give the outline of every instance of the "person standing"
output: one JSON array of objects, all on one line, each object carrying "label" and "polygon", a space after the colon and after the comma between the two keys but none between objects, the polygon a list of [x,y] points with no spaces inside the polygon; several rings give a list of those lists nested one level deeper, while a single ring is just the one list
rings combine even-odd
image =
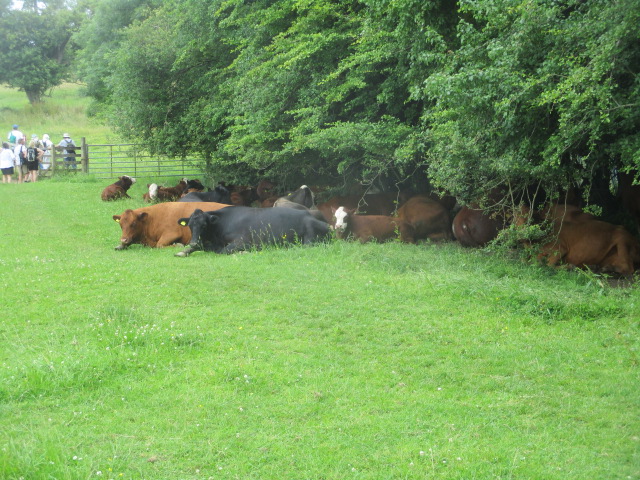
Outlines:
[{"label": "person standing", "polygon": [[24,134],[18,129],[18,124],[13,124],[12,129],[9,133],[7,138],[8,138],[10,146],[10,148],[15,148],[15,147],[18,143],[18,141],[22,138],[24,138]]},{"label": "person standing", "polygon": [[44,153],[43,145],[36,134],[32,134],[31,140],[27,149],[27,167],[28,171],[27,176],[27,181],[32,182],[36,182],[38,177],[39,164],[41,160]]},{"label": "person standing", "polygon": [[51,163],[51,150],[53,146],[53,142],[50,139],[49,134],[44,134],[42,140],[44,152],[41,164],[41,168],[46,171],[50,167]]},{"label": "person standing", "polygon": [[25,141],[24,137],[19,139],[17,144],[14,149],[15,161],[16,170],[18,174],[18,183],[23,183],[23,174],[28,174],[27,165],[26,166],[27,156],[27,150],[25,146]]},{"label": "person standing", "polygon": [[8,142],[2,142],[2,149],[0,152],[0,169],[2,173],[2,183],[12,183],[12,176],[14,172],[14,155],[12,151]]},{"label": "person standing", "polygon": [[63,153],[69,155],[69,154],[74,155],[69,157],[64,157],[65,168],[69,168],[76,169],[77,167],[75,157],[75,150],[76,146],[68,133],[64,133],[62,141],[57,145],[64,148]]}]

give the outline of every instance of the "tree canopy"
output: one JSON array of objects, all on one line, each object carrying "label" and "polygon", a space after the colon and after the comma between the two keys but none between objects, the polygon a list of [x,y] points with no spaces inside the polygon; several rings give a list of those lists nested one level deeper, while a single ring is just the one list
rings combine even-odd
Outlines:
[{"label": "tree canopy", "polygon": [[535,183],[550,191],[589,181],[606,169],[638,170],[640,166],[638,91],[640,4],[634,0],[289,0],[175,0],[160,2],[138,0],[96,1],[95,13],[75,38],[84,47],[80,55],[89,89],[120,133],[171,155],[200,154],[214,178],[249,182],[266,175],[290,186],[309,181],[337,185],[357,182],[388,187],[415,177],[468,200],[500,184],[522,189]]},{"label": "tree canopy", "polygon": [[0,45],[4,46],[0,59],[0,82],[25,92],[31,104],[40,102],[43,95],[50,88],[58,85],[69,76],[69,67],[73,52],[69,42],[81,19],[67,2],[59,0],[46,2],[24,1],[21,9],[11,8],[11,2],[3,2],[0,6]]}]

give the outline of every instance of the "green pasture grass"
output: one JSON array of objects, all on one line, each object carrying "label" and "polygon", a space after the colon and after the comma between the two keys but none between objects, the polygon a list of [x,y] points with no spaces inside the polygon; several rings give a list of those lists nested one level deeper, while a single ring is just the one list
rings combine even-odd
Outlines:
[{"label": "green pasture grass", "polygon": [[63,133],[69,133],[78,145],[83,136],[88,143],[98,144],[117,142],[117,138],[108,127],[95,118],[87,116],[87,110],[91,102],[90,98],[84,95],[84,86],[79,84],[67,83],[52,89],[43,99],[43,103],[31,106],[25,93],[0,84],[0,118],[2,119],[3,139],[7,136],[13,124],[18,124],[22,132],[29,136],[35,132],[41,139],[43,134],[47,133],[55,144],[61,141]]},{"label": "green pasture grass", "polygon": [[187,258],[173,257],[180,248],[150,249],[135,245],[124,251],[115,251],[121,231],[111,216],[142,205],[143,180],[134,186],[133,199],[107,203],[99,200],[104,183],[80,177],[73,181],[44,181],[33,184],[0,185],[2,255],[0,261],[0,479],[617,479],[640,478],[639,356],[640,294],[637,287],[614,289],[597,277],[542,268],[451,245],[361,244],[337,241],[310,247],[275,248],[228,256],[197,252]]}]

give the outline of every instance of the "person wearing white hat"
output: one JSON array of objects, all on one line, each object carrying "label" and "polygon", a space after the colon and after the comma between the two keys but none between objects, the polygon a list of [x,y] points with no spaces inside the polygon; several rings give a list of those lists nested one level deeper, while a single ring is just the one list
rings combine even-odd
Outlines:
[{"label": "person wearing white hat", "polygon": [[41,164],[41,168],[46,171],[50,167],[51,157],[51,148],[53,147],[53,143],[50,139],[49,134],[44,134],[42,138],[42,142],[45,151],[43,157]]},{"label": "person wearing white hat", "polygon": [[[76,146],[68,133],[63,133],[63,140],[57,145],[64,148],[63,154],[70,154],[75,155],[76,151],[75,150]],[[75,156],[65,157],[64,156],[65,168],[70,168],[75,169],[77,168]]]}]

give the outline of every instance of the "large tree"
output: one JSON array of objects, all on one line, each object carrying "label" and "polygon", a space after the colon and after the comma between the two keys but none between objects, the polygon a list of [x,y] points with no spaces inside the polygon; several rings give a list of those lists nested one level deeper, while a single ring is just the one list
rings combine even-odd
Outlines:
[{"label": "large tree", "polygon": [[50,2],[25,1],[21,9],[5,8],[0,16],[0,44],[4,46],[0,59],[0,82],[25,92],[31,104],[39,103],[47,90],[58,85],[70,75],[69,67],[72,54],[70,40],[82,17],[72,10],[75,3],[58,1]]}]

